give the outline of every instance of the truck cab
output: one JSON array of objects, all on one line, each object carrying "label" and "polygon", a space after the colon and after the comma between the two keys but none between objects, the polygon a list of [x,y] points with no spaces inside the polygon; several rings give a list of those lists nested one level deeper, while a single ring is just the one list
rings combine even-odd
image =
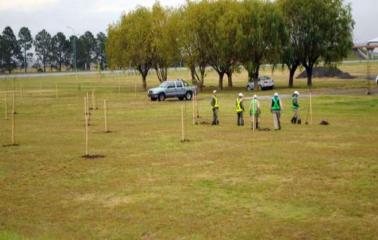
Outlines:
[{"label": "truck cab", "polygon": [[191,100],[193,94],[197,92],[197,87],[195,86],[191,86],[185,81],[181,79],[177,79],[179,80],[168,80],[162,83],[157,87],[149,89],[148,92],[148,96],[151,100],[152,101],[163,101],[167,98],[173,98],[177,97],[180,100]]}]

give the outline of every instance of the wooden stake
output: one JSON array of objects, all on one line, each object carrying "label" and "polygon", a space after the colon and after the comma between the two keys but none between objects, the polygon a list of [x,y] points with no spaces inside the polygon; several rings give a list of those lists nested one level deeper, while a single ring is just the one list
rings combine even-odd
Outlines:
[{"label": "wooden stake", "polygon": [[11,137],[11,141],[12,145],[15,145],[15,94],[13,90],[12,103],[12,126]]},{"label": "wooden stake", "polygon": [[253,101],[252,110],[252,125],[253,123],[252,129],[254,133],[255,131],[255,115],[257,112],[257,108],[255,112],[255,102],[256,101],[252,100]]},{"label": "wooden stake", "polygon": [[87,109],[88,111],[87,104],[87,99],[88,98],[84,97],[84,114],[86,117],[87,113]]},{"label": "wooden stake", "polygon": [[[88,133],[89,127],[88,120],[88,116],[89,115],[85,114],[85,156],[86,156],[90,155],[88,153]],[[87,100],[84,96],[84,104],[86,110],[87,108]]]},{"label": "wooden stake", "polygon": [[181,126],[182,132],[181,141],[184,142],[185,140],[185,136],[184,121],[184,105],[182,105],[181,108]]},{"label": "wooden stake", "polygon": [[97,109],[95,97],[95,92],[96,91],[92,90],[92,99],[91,97],[92,103],[92,108],[93,110]]},{"label": "wooden stake", "polygon": [[87,91],[86,96],[86,100],[87,112],[88,116],[90,112],[89,99],[89,94]]},{"label": "wooden stake", "polygon": [[8,111],[7,96],[7,90],[5,93],[5,100],[4,98],[5,102],[4,108],[5,112],[4,110],[5,116],[5,118],[3,119],[8,120]]},{"label": "wooden stake", "polygon": [[197,118],[200,118],[199,112],[199,108],[198,103],[197,93],[195,91],[195,98],[196,104]]},{"label": "wooden stake", "polygon": [[104,125],[105,129],[104,127],[105,132],[109,132],[108,128],[107,119],[107,100],[104,100]]},{"label": "wooden stake", "polygon": [[192,115],[193,125],[197,124],[196,123],[195,112],[195,91],[192,97]]},{"label": "wooden stake", "polygon": [[313,124],[313,118],[312,103],[312,94],[310,89],[310,95],[309,93],[310,99],[310,124]]}]

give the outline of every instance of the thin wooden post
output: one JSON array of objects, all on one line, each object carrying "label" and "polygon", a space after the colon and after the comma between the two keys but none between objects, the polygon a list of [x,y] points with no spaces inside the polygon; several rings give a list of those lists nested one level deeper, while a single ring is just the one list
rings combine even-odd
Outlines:
[{"label": "thin wooden post", "polygon": [[255,111],[255,102],[253,98],[252,103],[253,103],[252,106],[252,125],[253,123],[252,129],[254,133],[255,131],[255,119],[256,121],[255,116],[257,113],[257,108]]},{"label": "thin wooden post", "polygon": [[3,119],[8,120],[8,110],[7,95],[7,90],[5,93],[5,100],[4,98],[5,102],[4,108],[5,118]]},{"label": "thin wooden post", "polygon": [[195,91],[192,98],[192,116],[193,120],[192,118],[193,122],[193,126],[194,125],[196,124],[195,109]]},{"label": "thin wooden post", "polygon": [[104,127],[105,127],[104,129],[106,133],[109,132],[108,128],[107,113],[107,100],[104,100],[104,108],[103,106],[104,110]]},{"label": "thin wooden post", "polygon": [[197,118],[200,118],[199,111],[198,101],[197,92],[195,92],[195,98],[196,104]]},{"label": "thin wooden post", "polygon": [[86,102],[87,110],[88,116],[90,112],[89,99],[89,94],[87,91],[86,96]]},{"label": "thin wooden post", "polygon": [[312,94],[310,89],[310,95],[309,93],[310,99],[310,124],[313,124],[313,118],[312,103]]},{"label": "thin wooden post", "polygon": [[182,105],[181,108],[181,131],[182,129],[181,133],[182,131],[181,137],[181,141],[184,142],[185,140],[185,136],[184,121],[184,105]]},{"label": "thin wooden post", "polygon": [[11,141],[12,145],[15,145],[15,93],[13,90],[12,103],[12,126],[11,137]]},{"label": "thin wooden post", "polygon": [[[89,127],[88,120],[88,116],[89,115],[85,114],[85,141],[85,156],[86,156],[90,155],[88,153],[88,133]],[[87,100],[84,96],[84,104],[86,110],[87,108]]]},{"label": "thin wooden post", "polygon": [[55,90],[56,96],[57,99],[59,97],[58,92],[58,85],[56,82],[55,87],[56,92]]},{"label": "thin wooden post", "polygon": [[95,97],[95,90],[92,90],[92,99],[91,97],[92,103],[92,108],[93,110],[97,109]]}]

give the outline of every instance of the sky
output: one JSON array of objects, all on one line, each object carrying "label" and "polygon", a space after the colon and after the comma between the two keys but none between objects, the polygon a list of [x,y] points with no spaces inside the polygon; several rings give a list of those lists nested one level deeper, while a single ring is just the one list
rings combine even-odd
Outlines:
[{"label": "sky", "polygon": [[[41,30],[46,29],[52,35],[60,31],[68,35],[76,34],[79,35],[88,30],[95,34],[101,31],[106,32],[108,25],[117,22],[123,12],[127,12],[133,9],[137,6],[152,6],[155,0],[142,0],[138,1],[128,0],[0,0],[0,31],[10,25],[16,34],[22,26],[28,27],[31,31],[33,36]],[[378,37],[378,0],[344,0],[348,3],[352,3],[352,13],[356,23],[354,33],[354,41],[361,43]],[[165,6],[176,7],[185,3],[185,0],[160,0],[160,3]]]}]

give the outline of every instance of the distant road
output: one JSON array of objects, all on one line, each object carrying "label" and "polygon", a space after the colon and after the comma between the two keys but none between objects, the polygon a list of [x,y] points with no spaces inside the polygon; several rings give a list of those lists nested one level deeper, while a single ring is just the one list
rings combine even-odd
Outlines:
[{"label": "distant road", "polygon": [[[74,72],[56,72],[36,73],[26,73],[8,74],[0,75],[0,79],[19,78],[49,77],[70,76],[74,76],[77,74],[78,76],[91,75],[96,75],[100,73],[103,74],[135,74],[138,72],[135,70],[117,70],[113,71],[108,70],[104,71],[100,71],[102,72],[96,71],[80,71],[76,73]],[[180,71],[188,69],[183,67],[181,68],[171,68],[170,71],[175,70]],[[154,72],[154,69],[149,71]]]},{"label": "distant road", "polygon": [[[112,71],[108,70],[99,72],[100,71],[82,71],[76,72],[78,73],[72,72],[58,72],[36,73],[22,73],[14,74],[6,75],[8,74],[0,75],[0,79],[13,78],[24,78],[45,77],[49,77],[70,76],[75,76],[76,73],[79,77],[80,76],[87,75],[95,75],[100,73],[103,74],[136,74],[137,72],[136,70],[130,69],[125,71],[121,70]],[[342,64],[353,64],[366,63],[369,61],[367,60],[349,60],[347,61],[343,61]],[[171,68],[168,70],[173,71],[180,71],[187,70],[187,68],[185,67],[180,67],[176,68]],[[378,60],[371,60],[371,62],[378,63]],[[265,67],[269,67],[273,65],[267,64],[266,63]],[[153,72],[156,70],[152,69],[149,71]]]}]

